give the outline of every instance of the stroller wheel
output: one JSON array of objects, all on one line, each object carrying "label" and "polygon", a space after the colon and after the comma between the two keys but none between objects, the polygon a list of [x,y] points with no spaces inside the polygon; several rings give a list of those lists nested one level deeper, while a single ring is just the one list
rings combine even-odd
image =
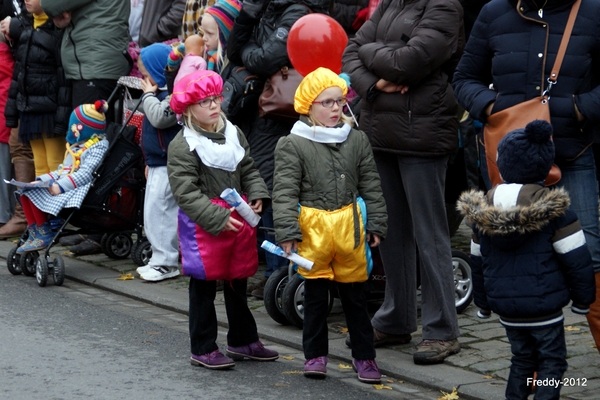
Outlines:
[{"label": "stroller wheel", "polygon": [[56,255],[56,256],[53,261],[53,277],[55,285],[60,286],[63,284],[65,276],[65,266],[63,258],[59,255]]},{"label": "stroller wheel", "polygon": [[13,247],[9,252],[6,259],[7,261],[7,268],[10,273],[14,275],[19,275],[22,273],[20,263],[21,255],[16,253],[18,247]]},{"label": "stroller wheel", "polygon": [[35,273],[37,282],[40,287],[42,287],[46,286],[47,281],[48,277],[48,263],[44,256],[37,258],[36,267],[36,271]]},{"label": "stroller wheel", "polygon": [[130,253],[132,248],[133,242],[130,235],[122,233],[114,233],[108,234],[108,233],[103,235],[101,242],[102,249],[105,254],[109,257],[115,259],[123,259],[128,257]]},{"label": "stroller wheel", "polygon": [[144,266],[148,264],[150,259],[152,256],[152,248],[150,243],[147,239],[143,239],[137,244],[136,244],[131,252],[131,257],[134,262],[139,266]]},{"label": "stroller wheel", "polygon": [[289,322],[283,311],[282,296],[289,279],[287,267],[281,267],[272,273],[265,285],[264,290],[264,303],[266,311],[273,320],[283,325],[288,325]]},{"label": "stroller wheel", "polygon": [[36,261],[40,254],[36,251],[32,251],[34,252],[29,252],[20,256],[20,265],[21,271],[24,275],[29,276],[34,276],[36,273]]},{"label": "stroller wheel", "polygon": [[461,313],[471,304],[473,297],[473,284],[469,257],[464,253],[458,250],[452,249],[452,256],[455,290],[455,304],[457,313]]}]

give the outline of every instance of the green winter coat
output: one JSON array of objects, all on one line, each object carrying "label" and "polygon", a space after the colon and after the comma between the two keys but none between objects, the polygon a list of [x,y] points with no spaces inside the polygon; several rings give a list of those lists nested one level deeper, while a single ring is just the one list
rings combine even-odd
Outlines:
[{"label": "green winter coat", "polygon": [[110,79],[115,80],[128,74],[130,70],[130,64],[123,54],[127,52],[129,43],[128,20],[130,12],[130,1],[126,0],[41,0],[41,5],[46,14],[51,18],[71,10],[71,22],[65,29],[61,46],[62,62],[66,78],[74,80]]},{"label": "green winter coat", "polygon": [[[353,203],[354,199],[359,196],[363,198],[367,208],[367,232],[376,234],[384,238],[387,231],[387,210],[381,187],[380,180],[369,141],[364,132],[352,128],[345,142],[338,144],[327,144],[315,142],[294,134],[283,137],[279,140],[275,152],[275,165],[273,197],[274,224],[278,243],[290,240],[302,241],[301,231],[298,221],[298,204],[318,209],[333,211]],[[301,121],[311,125],[305,117],[301,117]]]},{"label": "green winter coat", "polygon": [[[211,199],[219,198],[223,190],[227,188],[235,188],[239,194],[246,194],[248,202],[259,199],[263,200],[263,211],[270,206],[270,198],[266,186],[249,154],[249,146],[242,131],[238,129],[238,137],[240,144],[245,150],[245,154],[234,172],[210,167],[203,164],[195,150],[190,151],[188,143],[183,136],[183,132],[179,132],[169,145],[167,166],[170,186],[175,200],[182,211],[192,220],[206,231],[217,236],[224,228],[230,216],[230,210],[211,203]],[[217,143],[225,143],[225,138],[224,134],[225,128],[223,123],[217,132],[209,132],[196,128],[203,135]]]}]

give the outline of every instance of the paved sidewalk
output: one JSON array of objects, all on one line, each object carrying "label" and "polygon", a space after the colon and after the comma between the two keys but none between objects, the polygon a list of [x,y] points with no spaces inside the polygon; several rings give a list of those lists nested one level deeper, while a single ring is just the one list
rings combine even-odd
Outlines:
[{"label": "paved sidewalk", "polygon": [[[414,346],[421,341],[421,331],[414,332],[411,344],[377,349],[377,362],[382,372],[389,377],[448,392],[456,388],[461,399],[483,399],[488,400],[503,399],[510,363],[510,348],[503,329],[495,316],[488,320],[481,320],[476,317],[476,307],[472,304],[459,316],[461,352],[448,358],[443,364],[424,366],[415,365],[412,361]],[[77,257],[70,255],[65,247],[55,246],[51,252],[63,255],[65,261],[67,278],[186,314],[188,309],[187,278],[182,276],[157,283],[150,283],[140,280],[135,272],[137,266],[130,259],[114,260],[102,254]],[[562,399],[598,399],[600,388],[600,357],[592,339],[585,317],[573,314],[568,307],[564,309],[569,368],[565,375],[574,386],[563,387]],[[283,326],[273,321],[266,312],[262,301],[249,297],[249,305],[256,319],[260,336],[273,342],[301,350],[301,330],[291,326]],[[341,306],[337,299],[329,319],[330,355],[351,364],[351,352],[345,345],[345,324]],[[463,224],[453,239],[453,246],[467,252],[469,231]],[[227,326],[222,296],[219,292],[216,303],[219,325]],[[0,240],[0,256],[4,259],[15,243]],[[135,280],[117,280],[120,274],[132,272]],[[262,268],[250,281],[259,280],[262,276]],[[48,285],[53,285],[53,280],[49,276]],[[378,306],[374,302],[373,311]]]}]

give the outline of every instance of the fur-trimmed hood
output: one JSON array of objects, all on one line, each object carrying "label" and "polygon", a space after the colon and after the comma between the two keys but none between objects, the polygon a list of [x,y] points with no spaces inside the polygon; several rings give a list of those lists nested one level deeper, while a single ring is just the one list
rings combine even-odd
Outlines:
[{"label": "fur-trimmed hood", "polygon": [[540,231],[552,220],[565,214],[570,206],[570,199],[568,193],[562,188],[550,189],[537,185],[522,185],[518,193],[514,206],[494,206],[494,196],[497,192],[509,189],[505,183],[496,187],[486,195],[481,191],[473,190],[462,193],[457,204],[457,210],[465,216],[470,224],[482,234],[490,236],[498,236],[509,237],[518,235],[529,234]]}]

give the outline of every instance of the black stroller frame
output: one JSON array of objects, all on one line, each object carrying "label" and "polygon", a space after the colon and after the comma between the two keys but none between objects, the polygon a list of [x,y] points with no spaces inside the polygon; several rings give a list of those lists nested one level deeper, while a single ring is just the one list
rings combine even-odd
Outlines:
[{"label": "black stroller frame", "polygon": [[[108,123],[106,136],[109,141],[109,146],[100,164],[93,173],[91,186],[80,208],[62,210],[59,217],[65,216],[64,221],[56,231],[49,245],[43,250],[29,252],[21,255],[15,251],[27,240],[28,232],[24,232],[15,248],[11,249],[7,257],[7,266],[10,272],[15,275],[22,273],[28,276],[35,275],[38,285],[42,287],[47,283],[48,275],[52,275],[55,285],[60,286],[65,280],[65,267],[63,257],[57,254],[53,258],[49,252],[62,236],[75,233],[90,233],[105,231],[101,242],[104,253],[111,258],[125,258],[134,252],[140,258],[148,253],[149,242],[143,236],[143,209],[145,189],[145,181],[142,170],[140,176],[125,176],[135,174],[135,167],[139,165],[143,157],[141,148],[133,142],[133,131],[136,127],[128,126],[129,121],[141,104],[140,99],[135,105],[128,119],[120,127],[115,123]],[[117,198],[117,208],[121,209],[126,206],[136,210],[128,215],[115,211],[114,198]],[[123,85],[119,79],[117,86],[108,99],[109,105],[119,91],[123,92]],[[134,196],[135,205],[123,200],[122,195],[125,190]],[[73,221],[75,226],[82,226],[77,230],[67,229],[67,225]],[[98,221],[105,220],[114,226],[98,225]],[[138,236],[134,246],[131,237],[134,232]],[[145,262],[145,259],[137,260],[133,256],[135,263]]]}]

